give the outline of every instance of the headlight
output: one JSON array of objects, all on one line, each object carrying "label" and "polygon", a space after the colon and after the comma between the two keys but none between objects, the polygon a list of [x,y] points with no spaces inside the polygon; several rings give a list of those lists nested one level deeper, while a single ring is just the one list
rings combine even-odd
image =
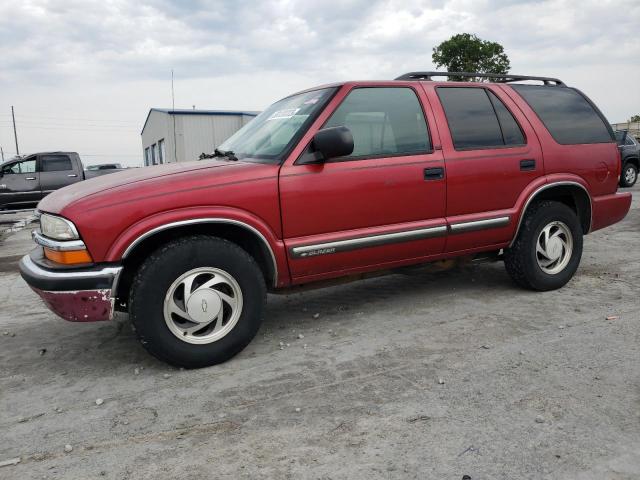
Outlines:
[{"label": "headlight", "polygon": [[78,233],[73,223],[63,218],[43,213],[40,218],[41,231],[44,236],[57,240],[75,240],[79,239]]}]

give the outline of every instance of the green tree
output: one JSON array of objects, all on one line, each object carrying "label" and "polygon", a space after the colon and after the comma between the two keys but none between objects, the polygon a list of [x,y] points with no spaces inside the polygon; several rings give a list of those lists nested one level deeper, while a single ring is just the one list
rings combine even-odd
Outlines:
[{"label": "green tree", "polygon": [[[461,33],[453,36],[433,49],[432,60],[437,67],[446,67],[447,71],[507,74],[510,68],[510,61],[504,51],[503,46],[498,43],[480,39],[475,34]],[[468,81],[475,81],[474,77],[451,77],[451,80]]]},{"label": "green tree", "polygon": [[629,122],[640,122],[640,114],[636,114],[638,115],[633,115],[629,120]]}]

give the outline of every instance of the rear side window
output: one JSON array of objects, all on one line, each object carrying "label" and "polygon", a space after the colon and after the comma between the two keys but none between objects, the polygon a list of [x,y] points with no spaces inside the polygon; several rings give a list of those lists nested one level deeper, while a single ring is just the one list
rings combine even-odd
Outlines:
[{"label": "rear side window", "polygon": [[354,139],[354,151],[349,157],[364,157],[408,155],[429,152],[431,148],[426,122],[418,98],[412,89],[404,87],[393,87],[389,88],[359,88],[352,90],[329,119],[324,127],[344,126],[350,129]]},{"label": "rear side window", "polygon": [[574,89],[566,87],[529,85],[512,85],[535,112],[558,144],[588,144],[613,142],[614,138],[610,129],[602,116],[583,95]]},{"label": "rear side window", "polygon": [[454,144],[456,150],[491,148],[520,145],[525,143],[523,134],[516,120],[502,102],[492,93],[483,88],[463,87],[438,87],[437,92],[445,112]]},{"label": "rear side window", "polygon": [[73,170],[71,161],[69,157],[65,155],[46,155],[41,157],[41,171],[46,172],[64,171]]},{"label": "rear side window", "polygon": [[506,145],[522,145],[525,143],[524,136],[518,124],[513,116],[503,103],[494,93],[487,91],[501,127],[504,143]]}]

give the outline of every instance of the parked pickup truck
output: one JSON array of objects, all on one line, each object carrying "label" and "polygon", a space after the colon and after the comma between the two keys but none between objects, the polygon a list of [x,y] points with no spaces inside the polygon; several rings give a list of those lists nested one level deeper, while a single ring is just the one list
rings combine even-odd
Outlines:
[{"label": "parked pickup truck", "polygon": [[[38,248],[20,261],[21,275],[55,313],[70,321],[109,320],[116,308],[128,312],[142,345],[158,358],[183,367],[200,367],[225,361],[241,351],[257,333],[263,317],[267,292],[286,292],[295,286],[318,286],[440,260],[481,255],[504,260],[507,272],[518,285],[538,292],[560,288],[572,278],[580,263],[584,235],[622,220],[630,208],[631,194],[617,192],[620,172],[620,155],[612,129],[602,114],[586,96],[557,79],[506,75],[421,72],[406,74],[393,81],[346,82],[309,89],[278,101],[219,146],[211,159],[129,171],[69,186],[40,201],[40,230],[33,233]],[[491,79],[492,83],[434,81],[435,76],[466,75]]]},{"label": "parked pickup truck", "polygon": [[110,169],[91,171],[85,171],[79,155],[74,152],[45,152],[30,155],[24,158],[9,161],[0,165],[0,209],[11,208],[18,208],[35,204],[48,194],[65,186],[93,177],[115,172],[118,169]]}]

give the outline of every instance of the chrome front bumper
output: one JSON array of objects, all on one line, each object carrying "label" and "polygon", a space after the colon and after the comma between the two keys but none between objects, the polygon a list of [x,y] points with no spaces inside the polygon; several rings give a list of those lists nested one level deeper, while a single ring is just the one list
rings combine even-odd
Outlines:
[{"label": "chrome front bumper", "polygon": [[122,271],[122,266],[96,266],[78,269],[50,269],[37,263],[30,255],[37,255],[37,251],[29,255],[24,256],[19,263],[20,272],[23,279],[44,301],[51,310],[65,320],[83,322],[106,320],[110,320],[113,315],[116,291],[120,275]]}]

